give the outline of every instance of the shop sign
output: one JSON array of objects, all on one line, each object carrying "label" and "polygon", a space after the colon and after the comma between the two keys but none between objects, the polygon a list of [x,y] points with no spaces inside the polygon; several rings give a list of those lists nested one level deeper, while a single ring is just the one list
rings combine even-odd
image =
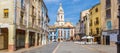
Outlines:
[{"label": "shop sign", "polygon": [[9,27],[9,24],[0,24],[0,28],[5,28]]}]

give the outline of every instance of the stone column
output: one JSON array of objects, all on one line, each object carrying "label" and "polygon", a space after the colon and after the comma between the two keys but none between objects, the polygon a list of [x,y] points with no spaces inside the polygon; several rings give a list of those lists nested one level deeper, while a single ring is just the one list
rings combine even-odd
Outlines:
[{"label": "stone column", "polygon": [[25,48],[29,48],[29,30],[26,31],[25,40]]},{"label": "stone column", "polygon": [[38,33],[35,33],[35,42],[34,46],[37,46],[38,38]]},{"label": "stone column", "polygon": [[8,38],[9,36],[8,41],[8,51],[10,52],[14,52],[12,51],[16,50],[15,45],[15,41],[16,29],[15,25],[10,25],[8,29]]},{"label": "stone column", "polygon": [[101,37],[101,43],[103,46],[104,39],[102,34]]},{"label": "stone column", "polygon": [[41,44],[41,34],[39,32],[39,47]]},{"label": "stone column", "polygon": [[54,41],[54,32],[52,32],[52,41]]},{"label": "stone column", "polygon": [[104,45],[106,45],[106,36],[104,36],[104,40],[103,41]]}]

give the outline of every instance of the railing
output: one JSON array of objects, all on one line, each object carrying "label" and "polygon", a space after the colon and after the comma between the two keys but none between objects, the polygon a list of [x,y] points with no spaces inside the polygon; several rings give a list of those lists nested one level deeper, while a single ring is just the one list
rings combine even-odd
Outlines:
[{"label": "railing", "polygon": [[25,25],[26,26],[27,25],[27,21],[25,20],[20,20],[19,25]]},{"label": "railing", "polygon": [[34,28],[39,29],[40,28],[39,25],[34,24],[33,27]]},{"label": "railing", "polygon": [[28,22],[28,27],[32,27],[32,22]]},{"label": "railing", "polygon": [[27,25],[27,20],[23,20],[23,25]]},{"label": "railing", "polygon": [[29,22],[28,25],[29,28],[40,29],[40,25],[33,24],[32,22]]}]

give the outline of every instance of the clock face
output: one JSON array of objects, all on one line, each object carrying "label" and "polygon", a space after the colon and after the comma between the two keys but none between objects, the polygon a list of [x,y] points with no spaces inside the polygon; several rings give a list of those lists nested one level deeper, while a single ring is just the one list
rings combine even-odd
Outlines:
[{"label": "clock face", "polygon": [[110,30],[112,29],[112,25],[111,21],[108,21],[107,24],[107,29]]}]

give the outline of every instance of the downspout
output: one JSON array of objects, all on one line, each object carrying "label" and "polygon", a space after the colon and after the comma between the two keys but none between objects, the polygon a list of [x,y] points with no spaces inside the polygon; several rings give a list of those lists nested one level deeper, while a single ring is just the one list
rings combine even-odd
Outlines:
[{"label": "downspout", "polygon": [[13,24],[16,25],[16,19],[17,15],[16,12],[17,8],[16,10],[17,6],[17,2],[18,1],[14,0],[14,20]]},{"label": "downspout", "polygon": [[26,26],[28,29],[29,25],[29,13],[30,9],[29,11],[30,4],[30,0],[28,2],[27,8],[28,6],[27,13],[28,11],[27,16],[27,26]]}]

